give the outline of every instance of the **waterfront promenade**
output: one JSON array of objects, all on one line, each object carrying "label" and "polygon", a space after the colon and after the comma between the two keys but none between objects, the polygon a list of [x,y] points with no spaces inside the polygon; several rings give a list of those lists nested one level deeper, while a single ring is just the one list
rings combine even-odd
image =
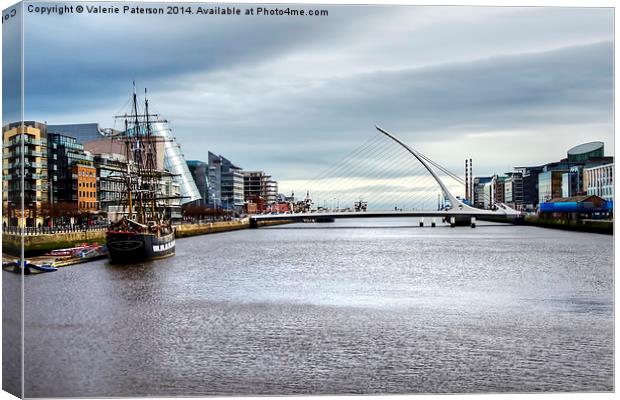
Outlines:
[{"label": "waterfront promenade", "polygon": [[[27,228],[23,229],[13,228],[5,228],[3,235],[3,254],[14,257],[20,255],[21,235],[24,235],[25,250],[26,256],[40,255],[51,250],[71,247],[84,243],[95,243],[104,244],[107,225],[75,227],[59,227],[54,229],[44,228]],[[236,219],[221,221],[202,221],[194,223],[184,223],[175,227],[177,238],[187,237],[214,233],[218,233],[250,228],[249,218]],[[271,226],[285,224],[292,222],[287,220],[279,221],[265,221],[260,225]]]}]

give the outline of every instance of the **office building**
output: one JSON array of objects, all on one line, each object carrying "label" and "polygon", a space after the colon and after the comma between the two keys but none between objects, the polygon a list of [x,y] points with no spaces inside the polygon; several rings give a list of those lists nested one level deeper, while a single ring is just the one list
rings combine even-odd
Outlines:
[{"label": "office building", "polygon": [[244,203],[244,177],[241,168],[235,165],[225,157],[208,152],[208,174],[207,178],[209,183],[207,196],[209,201],[207,203],[210,208],[223,208],[229,210],[235,210],[242,211]]},{"label": "office building", "polygon": [[473,192],[473,206],[479,208],[485,208],[485,197],[486,199],[486,203],[489,204],[490,202],[490,195],[488,190],[490,190],[488,187],[485,189],[486,184],[492,181],[492,177],[475,177],[473,180],[472,190]]},{"label": "office building", "polygon": [[583,169],[583,175],[584,187],[588,196],[596,195],[607,201],[613,201],[614,194],[613,193],[613,163],[609,164],[587,167]]},{"label": "office building", "polygon": [[539,204],[544,203],[553,199],[562,197],[562,176],[567,171],[561,170],[547,170],[549,171],[544,171],[538,174],[538,191],[539,197],[538,202]]},{"label": "office building", "polygon": [[48,131],[75,138],[80,143],[84,143],[93,140],[99,139],[114,133],[118,133],[119,132],[108,128],[100,128],[99,123],[80,123],[78,124],[52,124],[48,125]]},{"label": "office building", "polygon": [[[47,140],[47,128],[45,124],[34,121],[26,121],[9,124],[3,127],[3,224],[9,226],[32,227],[43,226],[46,217],[41,203],[48,201],[48,189]],[[22,188],[22,166],[24,186]],[[22,144],[24,150],[22,155]]]},{"label": "office building", "polygon": [[49,198],[55,202],[75,203],[80,211],[96,211],[98,207],[96,170],[94,166],[92,154],[84,150],[84,146],[73,137],[49,131],[48,136],[48,165],[52,192]]},{"label": "office building", "polygon": [[259,197],[263,199],[268,204],[276,202],[277,192],[277,182],[271,179],[271,176],[262,171],[242,171],[244,179],[244,197],[246,201],[251,201]]},{"label": "office building", "polygon": [[122,154],[110,153],[104,153],[94,155],[94,163],[97,172],[98,198],[100,210],[106,213],[110,212],[112,207],[117,206],[123,202],[126,197],[127,192],[127,184],[123,178],[123,174],[126,169],[126,158]]},{"label": "office building", "polygon": [[504,182],[504,201],[506,205],[514,209],[521,210],[523,207],[523,178],[522,173],[518,172],[511,172],[506,174],[506,178]]}]

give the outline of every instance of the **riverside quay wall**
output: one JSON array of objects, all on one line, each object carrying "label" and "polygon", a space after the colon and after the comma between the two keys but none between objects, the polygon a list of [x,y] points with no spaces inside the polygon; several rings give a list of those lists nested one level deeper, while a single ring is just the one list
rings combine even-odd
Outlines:
[{"label": "riverside quay wall", "polygon": [[525,217],[523,224],[547,228],[568,230],[584,232],[607,234],[613,234],[613,220],[596,220],[564,218],[557,218],[534,216],[529,215]]},{"label": "riverside quay wall", "polygon": [[[26,256],[39,255],[55,249],[70,248],[82,243],[104,243],[106,228],[81,230],[50,233],[29,233],[23,235],[24,241],[24,251]],[[15,233],[8,233],[4,232],[2,236],[2,249],[4,253],[16,256],[20,254],[21,241],[22,235]]]},{"label": "riverside quay wall", "polygon": [[[98,228],[85,230],[70,230],[52,233],[39,233],[35,231],[24,234],[24,249],[25,255],[29,257],[43,254],[55,249],[70,248],[83,243],[105,243],[105,233],[107,228],[102,227]],[[190,224],[183,224],[176,227],[176,234],[177,238],[187,237],[206,234],[225,232],[243,229],[248,229],[250,226],[249,218],[239,220],[210,222]],[[2,247],[3,253],[15,256],[19,256],[22,236],[18,233],[11,233],[5,231],[2,236]],[[268,221],[260,224],[263,226],[280,225],[292,222],[293,221]]]}]

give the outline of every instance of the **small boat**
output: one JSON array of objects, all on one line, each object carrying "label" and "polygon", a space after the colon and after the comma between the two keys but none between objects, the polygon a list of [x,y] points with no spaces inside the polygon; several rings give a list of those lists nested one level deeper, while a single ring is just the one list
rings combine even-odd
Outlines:
[{"label": "small boat", "polygon": [[88,243],[84,243],[72,248],[68,248],[51,250],[50,252],[46,253],[45,252],[45,256],[53,256],[57,257],[70,256],[75,254],[75,252],[79,252],[81,250],[90,246]]},{"label": "small boat", "polygon": [[45,264],[39,265],[28,263],[27,266],[28,266],[32,269],[42,272],[53,272],[58,270],[59,269],[49,264]]}]

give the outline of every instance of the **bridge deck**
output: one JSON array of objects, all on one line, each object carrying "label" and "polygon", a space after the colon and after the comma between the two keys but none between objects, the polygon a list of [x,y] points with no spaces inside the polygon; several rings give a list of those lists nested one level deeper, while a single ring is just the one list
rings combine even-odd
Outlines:
[{"label": "bridge deck", "polygon": [[503,220],[510,221],[520,217],[520,214],[509,214],[502,212],[476,209],[472,210],[466,210],[430,211],[378,211],[356,212],[328,212],[296,213],[274,214],[263,214],[250,216],[250,219],[257,221],[264,221],[284,219],[293,219],[298,220],[320,218],[370,218],[393,217],[438,217],[445,218],[456,217],[454,218],[475,217],[481,219]]}]

